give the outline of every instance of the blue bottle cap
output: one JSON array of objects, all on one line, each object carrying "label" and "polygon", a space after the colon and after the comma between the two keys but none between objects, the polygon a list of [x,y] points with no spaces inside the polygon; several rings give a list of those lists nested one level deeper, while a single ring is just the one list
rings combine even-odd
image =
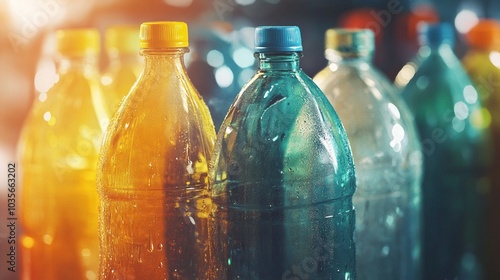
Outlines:
[{"label": "blue bottle cap", "polygon": [[437,46],[441,44],[447,44],[453,46],[455,42],[455,35],[454,30],[451,24],[447,23],[441,23],[437,24],[424,24],[420,27],[419,31],[420,35],[420,41],[421,45]]},{"label": "blue bottle cap", "polygon": [[255,52],[299,52],[303,50],[302,46],[300,30],[297,26],[261,26],[256,28],[255,33]]}]

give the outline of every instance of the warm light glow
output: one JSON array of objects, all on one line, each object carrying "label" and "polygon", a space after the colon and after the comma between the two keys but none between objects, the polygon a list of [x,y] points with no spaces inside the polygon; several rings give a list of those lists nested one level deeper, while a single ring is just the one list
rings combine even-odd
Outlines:
[{"label": "warm light glow", "polygon": [[88,280],[93,280],[97,279],[97,277],[96,273],[90,270],[89,270],[87,271],[86,271],[85,275]]},{"label": "warm light glow", "polygon": [[455,26],[458,31],[463,34],[467,33],[469,30],[477,24],[479,20],[477,14],[473,11],[466,9],[465,9],[460,12],[457,15],[455,19]]},{"label": "warm light glow", "polygon": [[484,108],[481,108],[481,109],[473,111],[473,112],[471,116],[471,123],[474,127],[482,129],[489,127],[492,119],[491,114],[488,109]]},{"label": "warm light glow", "polygon": [[51,118],[51,113],[47,111],[48,112],[45,112],[43,116],[44,120],[48,122]]},{"label": "warm light glow", "polygon": [[52,244],[53,240],[52,236],[51,236],[47,234],[46,233],[43,237],[43,242],[48,245]]},{"label": "warm light glow", "polygon": [[489,54],[489,58],[492,64],[498,68],[500,68],[500,53],[495,51],[494,51]]},{"label": "warm light glow", "polygon": [[39,92],[47,92],[58,80],[58,76],[56,72],[56,67],[54,63],[52,62],[47,61],[40,65],[35,75],[34,82],[35,89]]},{"label": "warm light glow", "polygon": [[397,86],[402,87],[406,86],[411,79],[412,79],[414,75],[416,70],[414,66],[410,64],[406,64],[401,70],[396,77],[395,82]]},{"label": "warm light glow", "polygon": [[25,236],[26,237],[23,237],[21,242],[24,247],[28,249],[31,249],[33,247],[35,242],[33,238]]},{"label": "warm light glow", "polygon": [[165,3],[172,6],[179,7],[189,7],[193,2],[193,0],[164,0]]}]

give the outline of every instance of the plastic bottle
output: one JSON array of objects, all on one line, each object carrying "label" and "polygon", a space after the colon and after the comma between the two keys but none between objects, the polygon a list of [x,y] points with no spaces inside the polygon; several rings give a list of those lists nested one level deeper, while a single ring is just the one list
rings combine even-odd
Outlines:
[{"label": "plastic bottle", "polygon": [[490,186],[486,176],[489,162],[490,147],[488,128],[490,124],[489,112],[482,107],[477,92],[453,51],[454,31],[448,23],[439,25],[425,25],[421,33],[422,46],[419,51],[416,65],[405,68],[398,75],[408,75],[402,72],[415,72],[401,94],[414,114],[419,132],[424,158],[423,199],[423,279],[455,279],[463,268],[460,263],[474,264],[475,268],[466,268],[472,274],[481,273],[483,265],[478,258],[482,253],[481,243],[484,238],[484,202],[483,191]]},{"label": "plastic bottle", "polygon": [[330,63],[314,79],[338,113],[344,125],[352,147],[357,177],[357,189],[352,200],[357,213],[355,234],[357,275],[359,279],[378,279],[382,280],[397,279],[418,279],[420,260],[420,230],[422,154],[413,118],[401,97],[396,94],[394,87],[385,76],[375,69],[371,61],[374,50],[374,37],[372,31],[360,29],[329,29],[326,33],[326,48],[325,55]]},{"label": "plastic bottle", "polygon": [[466,38],[470,48],[463,58],[462,63],[472,80],[478,92],[478,97],[491,117],[491,125],[492,139],[494,146],[492,165],[489,174],[491,181],[491,188],[487,190],[487,215],[488,232],[486,250],[485,255],[487,279],[500,279],[500,268],[497,263],[500,263],[500,257],[497,253],[500,249],[500,241],[497,236],[500,236],[500,219],[497,218],[500,213],[500,176],[498,171],[500,167],[500,23],[492,19],[480,19],[477,25],[472,28],[466,35]]},{"label": "plastic bottle", "polygon": [[144,64],[139,54],[139,46],[137,42],[139,38],[139,27],[134,25],[130,26],[126,25],[107,27],[105,34],[105,41],[106,51],[109,59],[109,63],[102,76],[101,80],[104,86],[105,96],[109,109],[110,115],[113,115],[117,110],[121,102],[138,78]]},{"label": "plastic bottle", "polygon": [[259,70],[243,88],[234,101],[219,131],[210,173],[214,223],[211,235],[216,262],[212,266],[216,279],[355,279],[355,250],[353,238],[355,215],[352,203],[352,196],[355,190],[355,174],[351,150],[343,127],[337,115],[321,91],[299,66],[302,49],[299,27],[291,26],[262,26],[255,30],[255,55],[259,61]]},{"label": "plastic bottle", "polygon": [[96,189],[96,167],[101,140],[107,121],[101,94],[98,68],[99,34],[96,29],[69,29],[56,31],[58,53],[61,59],[58,68],[59,81],[46,92],[40,93],[24,125],[19,143],[21,194],[20,210],[23,233],[20,239],[21,279],[96,279],[98,270],[99,258],[97,205],[98,195]]},{"label": "plastic bottle", "polygon": [[100,203],[101,262],[99,275],[101,279],[207,279],[208,232],[207,219],[211,204],[207,194],[208,175],[208,164],[215,140],[215,130],[207,107],[187,76],[184,64],[184,55],[188,50],[188,26],[182,22],[148,22],[141,25],[140,36],[141,53],[145,58],[145,66],[139,80],[124,100],[113,120],[106,135],[99,163],[98,184]]}]

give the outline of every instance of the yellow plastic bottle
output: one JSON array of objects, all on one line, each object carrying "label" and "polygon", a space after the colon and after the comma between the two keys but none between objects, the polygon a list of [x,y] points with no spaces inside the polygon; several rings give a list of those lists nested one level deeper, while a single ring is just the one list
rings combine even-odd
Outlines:
[{"label": "yellow plastic bottle", "polygon": [[464,67],[473,81],[479,96],[472,96],[473,99],[479,99],[484,105],[484,115],[489,123],[492,134],[493,146],[493,152],[492,163],[489,177],[491,184],[488,188],[483,188],[481,191],[486,195],[486,199],[487,227],[487,237],[480,251],[482,254],[482,260],[485,265],[485,279],[500,279],[500,266],[497,265],[500,261],[500,257],[498,253],[500,249],[500,219],[498,219],[500,212],[500,175],[498,171],[500,167],[500,22],[492,19],[480,19],[478,23],[466,35],[466,39],[469,46],[469,50],[462,59]]},{"label": "yellow plastic bottle", "polygon": [[139,46],[137,42],[139,38],[139,26],[131,25],[121,25],[117,26],[112,26],[106,29],[105,34],[105,46],[107,55],[109,59],[109,63],[102,76],[101,80],[103,84],[104,96],[109,107],[108,109],[111,115],[116,112],[121,102],[136,81],[143,67],[143,60],[139,53]]},{"label": "yellow plastic bottle", "polygon": [[98,72],[99,34],[97,30],[91,29],[57,30],[57,50],[61,58],[58,69],[59,81],[45,93],[40,93],[25,123],[19,143],[21,197],[20,210],[23,233],[19,240],[22,264],[21,279],[96,279],[98,275],[99,249],[98,240],[98,196],[96,188],[96,168],[102,135],[107,122],[107,117],[104,113]]},{"label": "yellow plastic bottle", "polygon": [[141,54],[145,57],[145,66],[139,79],[125,98],[107,131],[100,159],[98,177],[98,189],[100,196],[100,213],[101,255],[99,275],[101,279],[207,279],[206,273],[209,255],[207,219],[211,204],[207,192],[207,182],[208,164],[215,140],[215,130],[208,108],[188,78],[184,63],[184,55],[188,50],[188,26],[182,22],[150,22],[141,24],[140,37]]}]

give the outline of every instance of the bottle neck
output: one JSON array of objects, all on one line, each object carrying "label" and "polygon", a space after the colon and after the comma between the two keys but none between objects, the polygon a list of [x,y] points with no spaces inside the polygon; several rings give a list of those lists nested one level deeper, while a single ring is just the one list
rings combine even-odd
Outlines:
[{"label": "bottle neck", "polygon": [[169,66],[173,65],[179,69],[185,69],[184,60],[184,55],[190,50],[187,48],[167,48],[163,49],[141,49],[140,53],[145,59],[145,70],[164,66]]},{"label": "bottle neck", "polygon": [[330,64],[338,64],[343,63],[352,64],[367,63],[371,63],[372,59],[372,52],[366,52],[344,51],[336,49],[327,48],[325,51],[325,56],[329,63]]},{"label": "bottle neck", "polygon": [[62,55],[60,59],[59,72],[62,74],[64,74],[76,71],[77,72],[85,74],[85,75],[97,73],[98,71],[98,59],[97,55],[73,56],[68,56]]},{"label": "bottle neck", "polygon": [[121,65],[133,65],[137,64],[140,60],[140,56],[136,53],[124,52],[109,51],[108,54],[110,64]]},{"label": "bottle neck", "polygon": [[300,70],[300,65],[299,61],[302,56],[302,52],[277,52],[275,53],[256,53],[255,56],[259,61],[259,71],[296,71]]}]

